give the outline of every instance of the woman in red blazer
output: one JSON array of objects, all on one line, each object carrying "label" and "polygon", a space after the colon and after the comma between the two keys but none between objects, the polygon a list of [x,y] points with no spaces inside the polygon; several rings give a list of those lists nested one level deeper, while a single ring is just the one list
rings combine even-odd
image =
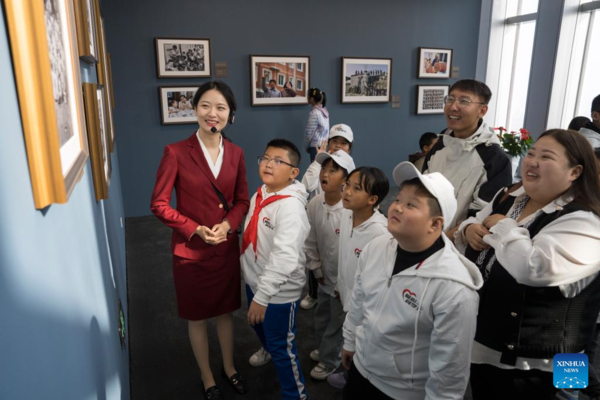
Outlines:
[{"label": "woman in red blazer", "polygon": [[[210,367],[206,322],[207,318],[216,317],[218,335],[223,357],[224,368],[222,372],[237,392],[244,393],[242,379],[235,369],[233,361],[233,319],[231,313],[241,306],[239,247],[237,230],[249,208],[245,163],[242,149],[225,139],[222,131],[228,123],[233,123],[236,105],[232,91],[226,84],[217,81],[204,84],[197,91],[192,102],[200,128],[188,139],[166,146],[157,174],[151,205],[152,212],[164,223],[173,229],[171,244],[173,255],[173,272],[179,316],[188,320],[190,341],[199,366],[207,397],[213,400],[221,398]],[[176,210],[170,206],[172,189],[175,188],[177,203]],[[221,193],[226,203],[221,202],[217,190]]]}]

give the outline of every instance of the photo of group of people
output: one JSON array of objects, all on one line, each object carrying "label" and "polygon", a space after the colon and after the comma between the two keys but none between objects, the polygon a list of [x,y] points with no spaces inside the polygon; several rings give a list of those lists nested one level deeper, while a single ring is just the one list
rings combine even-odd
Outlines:
[{"label": "photo of group of people", "polygon": [[450,78],[452,51],[451,49],[441,49],[419,48],[419,54],[418,77],[421,78]]},{"label": "photo of group of people", "polygon": [[164,46],[165,67],[166,71],[204,71],[205,67],[204,60],[204,44],[181,44],[165,43]]},{"label": "photo of group of people", "polygon": [[342,103],[351,102],[388,102],[390,94],[390,81],[391,59],[357,59],[343,58],[342,67],[343,81],[342,92]]},{"label": "photo of group of people", "polygon": [[160,94],[161,100],[162,122],[163,125],[170,124],[176,124],[195,123],[197,122],[192,103],[197,87],[160,87]]},{"label": "photo of group of people", "polygon": [[187,39],[165,38],[156,38],[156,44],[158,75],[160,77],[186,78],[195,77],[211,77],[210,47],[209,39]]},{"label": "photo of group of people", "polygon": [[309,57],[281,57],[251,56],[252,86],[253,84],[252,105],[264,105],[307,104],[307,91],[309,87]]}]

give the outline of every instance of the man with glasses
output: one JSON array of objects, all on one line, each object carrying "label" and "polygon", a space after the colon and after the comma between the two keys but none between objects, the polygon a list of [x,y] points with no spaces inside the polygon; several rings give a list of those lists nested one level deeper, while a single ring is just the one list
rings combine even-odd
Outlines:
[{"label": "man with glasses", "polygon": [[493,130],[483,121],[492,95],[490,89],[485,83],[472,79],[466,79],[455,82],[450,89],[449,95],[444,98],[444,112],[448,128],[428,154],[423,165],[423,173],[440,172],[453,184],[457,201],[457,211],[446,233],[450,239],[454,240],[454,234],[461,222],[483,208],[501,188],[512,184],[512,173],[510,159],[500,146],[500,142]]}]

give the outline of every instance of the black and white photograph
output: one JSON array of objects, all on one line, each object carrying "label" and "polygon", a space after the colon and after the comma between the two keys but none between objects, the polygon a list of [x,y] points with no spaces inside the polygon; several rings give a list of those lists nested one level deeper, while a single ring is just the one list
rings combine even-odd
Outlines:
[{"label": "black and white photograph", "polygon": [[173,87],[159,87],[160,96],[161,116],[161,122],[163,125],[178,124],[192,124],[197,123],[196,115],[192,105],[193,98],[199,86],[191,87]]},{"label": "black and white photograph", "polygon": [[252,106],[279,105],[289,105],[308,104],[307,93],[310,86],[309,79],[310,57],[304,56],[264,56],[250,55],[251,79],[251,98]]},{"label": "black and white photograph", "polygon": [[158,76],[164,78],[168,77],[177,78],[207,77],[211,77],[210,39],[192,39],[170,38],[156,38],[157,66]]},{"label": "black and white photograph", "polygon": [[452,58],[452,49],[436,48],[429,48],[419,47],[418,78],[437,78],[446,79],[450,77]]},{"label": "black and white photograph", "polygon": [[78,116],[77,101],[80,94],[75,89],[73,77],[75,69],[80,67],[75,64],[72,56],[71,41],[68,30],[68,11],[64,1],[58,0],[45,0],[45,22],[46,22],[54,100],[54,104],[57,116],[62,169],[64,177],[66,176],[71,166],[78,155],[81,147],[80,136],[75,133],[78,127]]},{"label": "black and white photograph", "polygon": [[417,97],[416,101],[417,105],[416,110],[416,115],[433,114],[443,114],[444,110],[444,98],[448,95],[449,91],[450,85],[417,85]]},{"label": "black and white photograph", "polygon": [[343,57],[342,60],[342,103],[385,103],[390,101],[391,77],[392,58],[386,58],[368,59]]}]

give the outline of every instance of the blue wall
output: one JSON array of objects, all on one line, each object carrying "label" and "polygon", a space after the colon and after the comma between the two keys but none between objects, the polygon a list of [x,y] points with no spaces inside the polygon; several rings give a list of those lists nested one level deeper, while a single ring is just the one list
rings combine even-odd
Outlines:
[{"label": "blue wall", "polygon": [[[83,177],[75,187],[67,204],[54,204],[42,211],[35,210],[34,205],[20,114],[4,14],[0,7],[0,117],[3,143],[0,149],[0,399],[129,399],[129,362],[127,349],[121,350],[118,334],[117,313],[119,297],[127,313],[124,230],[121,226],[123,207],[117,150],[112,154],[113,172],[108,200],[96,203],[90,163],[86,164]],[[82,78],[86,81],[96,81],[95,69],[82,63]]]},{"label": "blue wall", "polygon": [[[111,50],[116,101],[115,120],[120,149],[125,213],[128,217],[150,214],[149,204],[156,171],[165,145],[186,138],[198,128],[194,125],[164,126],[160,124],[158,85],[202,84],[206,79],[157,79],[154,37],[211,38],[213,62],[228,62],[229,77],[222,79],[231,86],[238,100],[236,123],[228,135],[245,150],[251,194],[260,184],[254,159],[261,154],[267,141],[274,137],[286,137],[301,146],[309,106],[250,107],[249,55],[311,55],[311,86],[316,86],[327,92],[332,124],[344,122],[353,128],[356,140],[353,155],[357,165],[372,165],[381,168],[390,176],[394,166],[418,150],[418,139],[423,132],[430,130],[438,132],[446,126],[443,115],[415,116],[416,84],[451,84],[456,80],[416,79],[418,46],[454,48],[454,65],[460,66],[460,78],[475,77],[481,3],[477,0],[381,0],[368,2],[355,0],[300,1],[182,0],[175,2],[160,0],[105,0],[103,4],[108,45]],[[393,57],[392,95],[400,95],[401,109],[392,109],[390,104],[344,105],[340,104],[341,56],[352,57]],[[303,153],[302,171],[308,166],[308,155]]]}]

